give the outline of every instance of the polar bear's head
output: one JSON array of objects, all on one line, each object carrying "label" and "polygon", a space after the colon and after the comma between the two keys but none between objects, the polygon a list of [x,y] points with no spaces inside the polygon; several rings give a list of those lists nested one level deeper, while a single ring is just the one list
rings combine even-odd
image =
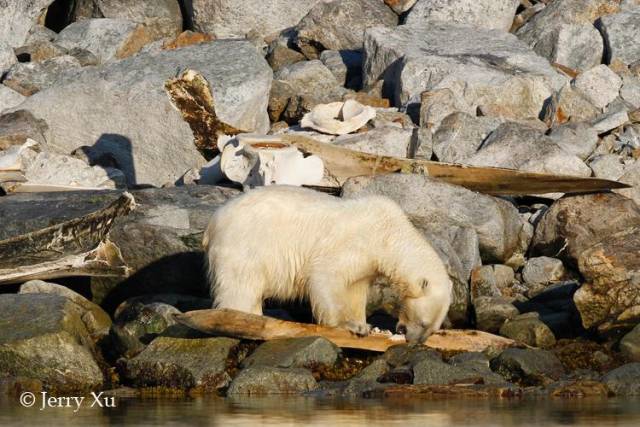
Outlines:
[{"label": "polar bear's head", "polygon": [[399,320],[396,329],[397,333],[405,334],[407,341],[411,343],[422,343],[434,332],[439,330],[448,312],[452,298],[452,284],[448,278],[446,283],[441,283],[437,284],[424,281],[418,293],[407,295],[404,299],[399,315]]}]

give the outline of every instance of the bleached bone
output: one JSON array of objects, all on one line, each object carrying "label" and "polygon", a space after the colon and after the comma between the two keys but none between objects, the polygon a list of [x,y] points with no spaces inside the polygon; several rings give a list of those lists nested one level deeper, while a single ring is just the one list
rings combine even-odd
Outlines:
[{"label": "bleached bone", "polygon": [[364,126],[370,120],[376,117],[376,110],[371,107],[363,105],[354,100],[348,100],[345,102],[337,102],[317,105],[309,113],[305,114],[301,122],[302,128],[311,128],[324,133],[338,135],[342,135],[354,132]]}]

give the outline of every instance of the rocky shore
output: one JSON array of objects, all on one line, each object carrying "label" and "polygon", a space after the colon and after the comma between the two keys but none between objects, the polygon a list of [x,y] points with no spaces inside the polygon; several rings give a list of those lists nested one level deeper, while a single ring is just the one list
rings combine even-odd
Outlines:
[{"label": "rocky shore", "polygon": [[[211,394],[230,397],[278,394],[372,398],[572,398],[640,395],[640,0],[170,0],[133,2],[125,0],[0,0],[0,398],[45,390],[54,394],[102,391],[114,396]],[[488,195],[420,172],[348,177],[343,184],[320,188],[342,198],[379,193],[396,201],[442,256],[455,287],[446,327],[484,331],[515,340],[513,347],[472,352],[450,352],[398,344],[381,353],[341,348],[322,337],[290,338],[263,342],[205,335],[176,322],[175,314],[211,308],[200,240],[212,212],[255,182],[255,175],[236,179],[225,152],[244,137],[267,141],[303,137],[359,152],[408,159],[617,181],[630,188],[584,193]],[[168,83],[193,69],[211,85],[211,111],[200,112],[182,103]],[[372,325],[393,330],[398,308],[397,297],[382,280],[370,290],[367,312]],[[327,103],[355,101],[353,117],[340,117],[345,132],[320,126]],[[313,321],[307,304],[267,304],[266,315],[306,323]]]}]

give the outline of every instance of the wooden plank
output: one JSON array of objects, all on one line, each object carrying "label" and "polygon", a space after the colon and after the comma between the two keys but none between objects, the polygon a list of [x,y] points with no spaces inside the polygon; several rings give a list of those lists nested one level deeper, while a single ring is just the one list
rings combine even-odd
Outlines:
[{"label": "wooden plank", "polygon": [[[174,315],[176,321],[191,328],[207,334],[228,336],[256,340],[270,340],[284,338],[295,338],[313,336],[321,336],[331,341],[339,347],[343,347],[380,352],[385,352],[390,346],[407,343],[404,338],[392,339],[389,335],[381,334],[371,334],[366,337],[358,337],[343,329],[288,321],[227,309],[211,309],[207,310],[198,310]],[[464,330],[442,330],[429,337],[425,344],[428,347],[443,351],[459,352],[466,351],[483,351],[490,347],[501,349],[513,346],[517,344],[512,340],[480,331]]]},{"label": "wooden plank", "polygon": [[282,135],[283,141],[292,144],[305,153],[316,155],[323,159],[327,171],[326,186],[341,187],[349,177],[394,173],[413,173],[426,175],[453,184],[463,186],[471,190],[494,195],[521,195],[555,193],[578,193],[600,191],[611,189],[630,188],[627,184],[603,179],[525,172],[505,168],[479,167],[411,159],[405,159],[365,153],[321,142],[299,135]]}]

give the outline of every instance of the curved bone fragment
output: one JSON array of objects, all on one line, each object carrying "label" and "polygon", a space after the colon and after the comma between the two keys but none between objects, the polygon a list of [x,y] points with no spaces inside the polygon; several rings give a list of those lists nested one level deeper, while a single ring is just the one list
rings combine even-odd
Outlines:
[{"label": "curved bone fragment", "polygon": [[371,107],[363,105],[354,100],[348,100],[344,102],[337,102],[317,105],[309,113],[305,114],[301,122],[302,128],[311,128],[327,134],[342,135],[354,132],[366,125],[369,120],[375,118],[376,114],[376,110]]}]

